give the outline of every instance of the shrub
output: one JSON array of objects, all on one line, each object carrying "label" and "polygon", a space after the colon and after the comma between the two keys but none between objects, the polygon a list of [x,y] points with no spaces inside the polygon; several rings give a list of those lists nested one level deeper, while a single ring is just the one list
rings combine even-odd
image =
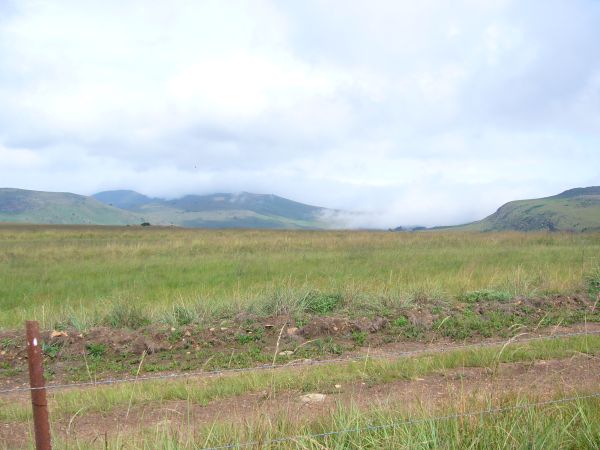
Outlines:
[{"label": "shrub", "polygon": [[485,301],[493,301],[504,302],[509,301],[512,297],[508,292],[502,291],[491,290],[481,290],[469,292],[465,293],[461,298],[462,301],[469,303],[475,303]]},{"label": "shrub", "polygon": [[196,318],[195,312],[191,309],[181,305],[179,305],[174,307],[173,314],[175,321],[176,325],[187,325],[193,322]]},{"label": "shrub", "polygon": [[86,349],[89,355],[93,358],[98,359],[102,357],[105,353],[106,351],[106,347],[104,344],[100,343],[90,343],[86,345]]},{"label": "shrub", "polygon": [[600,268],[597,268],[592,274],[588,275],[587,280],[587,286],[589,295],[595,300],[600,294]]},{"label": "shrub", "polygon": [[184,335],[183,331],[179,330],[175,330],[169,335],[168,339],[171,344],[174,344],[182,340],[182,339]]},{"label": "shrub", "polygon": [[249,334],[238,334],[237,336],[236,334],[236,339],[239,344],[246,344],[259,340],[259,338],[257,335]]},{"label": "shrub", "polygon": [[122,303],[114,305],[103,321],[112,328],[124,328],[137,329],[147,325],[150,323],[150,319],[145,315],[139,307]]},{"label": "shrub", "polygon": [[363,331],[354,331],[352,334],[352,338],[356,345],[361,346],[363,346],[366,340],[367,334],[368,336],[367,332]]},{"label": "shrub", "polygon": [[311,291],[305,296],[304,300],[305,310],[318,314],[325,314],[334,310],[342,301],[342,294],[327,294],[316,291]]},{"label": "shrub", "polygon": [[409,324],[409,320],[404,316],[401,316],[399,317],[393,321],[393,325],[397,327],[403,327]]},{"label": "shrub", "polygon": [[253,342],[260,341],[263,337],[264,333],[264,329],[256,329],[249,333],[245,334],[241,333],[241,334],[236,335],[236,340],[241,344],[247,344]]},{"label": "shrub", "polygon": [[42,343],[42,352],[47,356],[53,359],[56,357],[59,352],[61,348],[61,346],[60,342],[49,343],[43,342]]}]

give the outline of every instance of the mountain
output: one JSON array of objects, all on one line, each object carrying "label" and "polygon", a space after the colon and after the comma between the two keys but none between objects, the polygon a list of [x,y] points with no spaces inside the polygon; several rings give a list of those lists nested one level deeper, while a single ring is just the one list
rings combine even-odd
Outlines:
[{"label": "mountain", "polygon": [[273,195],[266,195],[246,193],[234,194],[225,193],[208,195],[188,195],[177,199],[169,200],[154,198],[129,190],[105,191],[90,197],[69,193],[46,192],[7,188],[2,188],[0,192],[0,222],[10,222],[44,224],[60,224],[137,225],[146,221],[154,225],[172,225],[190,227],[223,228],[235,228],[322,229],[330,226],[324,218],[332,210],[304,204]]},{"label": "mountain", "polygon": [[112,191],[106,191],[95,194],[92,197],[105,204],[122,209],[133,211],[137,211],[141,207],[155,201],[160,201],[160,199],[155,199],[131,190],[116,190]]},{"label": "mountain", "polygon": [[92,196],[97,200],[138,214],[151,224],[168,225],[177,225],[189,227],[228,228],[237,227],[260,228],[325,228],[329,225],[322,219],[330,210],[297,202],[274,195],[254,194],[245,192],[237,194],[221,193],[206,195],[190,195],[170,200],[151,198],[133,191],[121,191],[100,192]]},{"label": "mountain", "polygon": [[502,206],[493,214],[481,221],[454,228],[463,230],[480,231],[502,231],[506,230],[529,231],[545,230],[554,231],[600,231],[600,186],[572,189],[551,197],[529,200],[513,201]]},{"label": "mountain", "polygon": [[10,222],[48,224],[88,224],[113,225],[140,224],[140,218],[137,214],[107,205],[93,198],[70,193],[43,192],[8,188],[0,188],[0,222]]}]

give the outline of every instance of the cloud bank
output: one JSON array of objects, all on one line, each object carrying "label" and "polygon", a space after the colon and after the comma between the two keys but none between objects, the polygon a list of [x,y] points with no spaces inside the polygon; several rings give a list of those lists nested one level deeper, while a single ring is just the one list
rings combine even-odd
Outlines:
[{"label": "cloud bank", "polygon": [[193,193],[250,191],[275,194],[331,208],[368,212],[357,226],[435,225],[461,223],[483,217],[507,200],[553,194],[570,187],[600,184],[600,12],[600,3],[593,0],[516,2],[511,0],[438,2],[360,1],[158,1],[106,2],[26,0],[0,3],[0,185],[90,194],[103,189],[132,188],[149,195],[167,197]]}]

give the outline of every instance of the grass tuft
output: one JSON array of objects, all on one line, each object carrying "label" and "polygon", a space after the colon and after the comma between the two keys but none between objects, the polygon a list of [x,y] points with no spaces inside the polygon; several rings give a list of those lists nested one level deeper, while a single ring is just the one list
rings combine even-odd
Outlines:
[{"label": "grass tuft", "polygon": [[114,328],[120,328],[139,329],[151,323],[150,319],[139,306],[123,303],[117,303],[111,309],[104,319],[104,323]]}]

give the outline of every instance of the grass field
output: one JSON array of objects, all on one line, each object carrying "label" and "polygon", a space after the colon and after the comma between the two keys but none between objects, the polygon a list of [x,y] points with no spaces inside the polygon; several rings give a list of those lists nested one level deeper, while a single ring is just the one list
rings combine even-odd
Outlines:
[{"label": "grass field", "polygon": [[[47,332],[42,343],[47,381],[52,384],[242,367],[250,371],[213,378],[199,377],[50,391],[50,409],[55,448],[136,448],[193,449],[247,441],[256,442],[249,448],[482,448],[600,448],[598,397],[522,409],[524,404],[599,392],[600,314],[597,304],[600,291],[600,234],[319,231],[198,230],[152,227],[0,226],[0,231],[0,388],[22,386],[27,377],[21,328],[25,319],[39,319],[44,330],[65,330],[53,337]],[[31,443],[31,410],[26,394],[0,398],[0,448],[17,448]],[[254,365],[346,357],[360,355],[357,361],[253,371]],[[540,332],[545,336],[558,332],[593,332],[597,334],[519,343],[507,340]],[[453,341],[479,341],[489,337],[493,346],[447,351]],[[315,392],[327,394],[324,404],[306,405],[298,400],[301,395]],[[396,358],[388,353],[409,348],[428,350],[418,356]],[[452,417],[472,411],[519,406],[489,415]],[[333,430],[347,430],[327,437],[308,436]],[[369,356],[381,350],[379,359]]]},{"label": "grass field", "polygon": [[450,300],[474,291],[489,289],[515,296],[532,296],[556,293],[571,294],[584,288],[586,277],[600,266],[600,234],[503,233],[499,234],[354,232],[266,231],[216,231],[163,228],[134,228],[2,226],[0,230],[0,328],[21,327],[24,319],[39,319],[45,329],[66,318],[83,323],[95,323],[117,304],[137,305],[154,320],[172,313],[174,306],[192,307],[204,314],[227,315],[250,308],[268,313],[297,303],[313,291],[340,296],[350,309],[359,304],[377,305],[405,303],[428,299]]}]

